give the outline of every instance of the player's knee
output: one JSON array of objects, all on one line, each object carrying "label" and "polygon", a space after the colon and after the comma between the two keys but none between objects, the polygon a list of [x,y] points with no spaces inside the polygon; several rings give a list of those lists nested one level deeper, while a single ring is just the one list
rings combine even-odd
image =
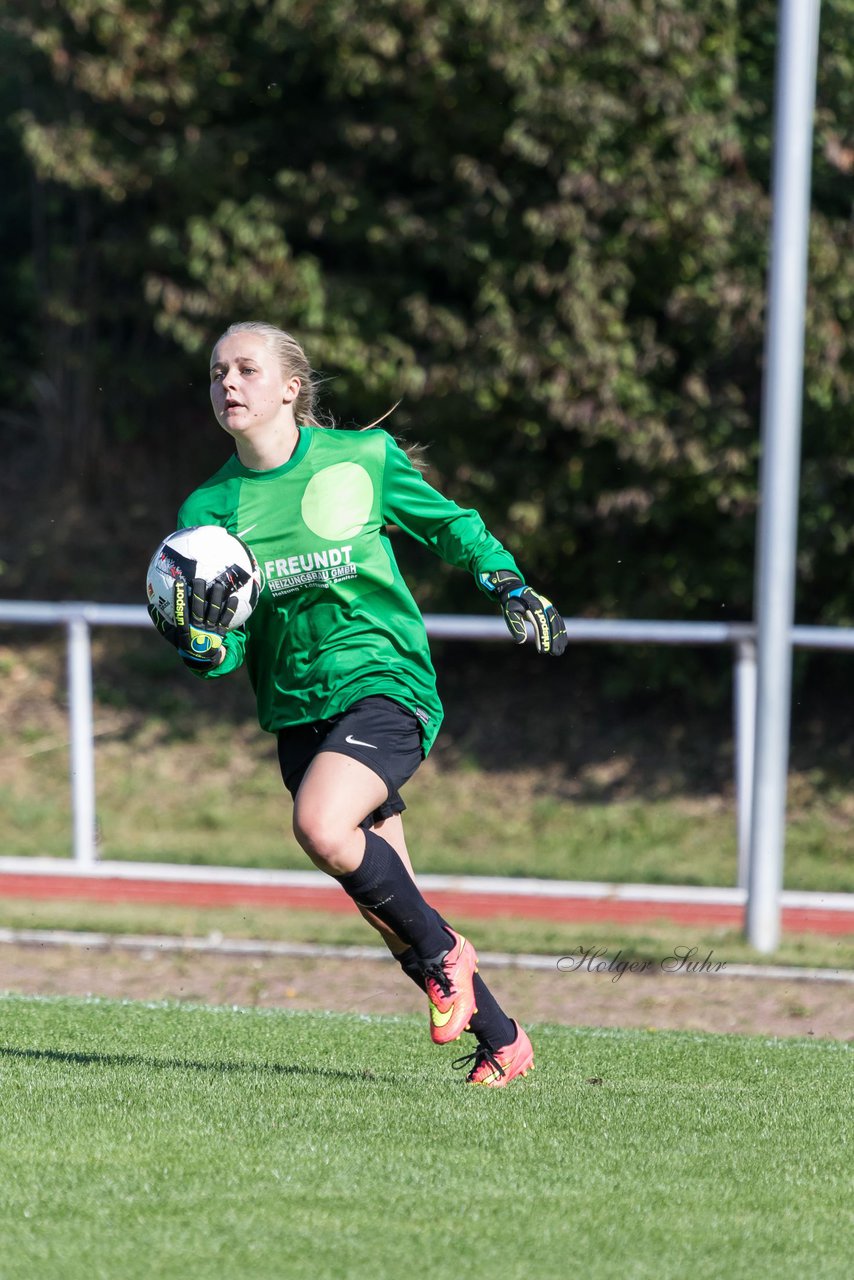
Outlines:
[{"label": "player's knee", "polygon": [[350,847],[354,833],[344,829],[324,812],[304,812],[298,807],[294,811],[293,831],[298,843],[320,869],[332,875],[342,875],[352,869],[352,852]]}]

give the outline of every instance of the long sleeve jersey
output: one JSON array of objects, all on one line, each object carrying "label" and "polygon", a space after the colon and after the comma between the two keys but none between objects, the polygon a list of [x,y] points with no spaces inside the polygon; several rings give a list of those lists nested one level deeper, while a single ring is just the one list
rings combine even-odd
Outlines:
[{"label": "long sleeve jersey", "polygon": [[487,530],[477,512],[461,508],[430,485],[385,430],[360,432],[300,427],[297,447],[288,462],[270,471],[250,471],[234,456],[184,502],[178,515],[179,527],[219,523],[251,546],[264,576],[258,604],[244,627],[227,634],[225,660],[203,678],[221,678],[245,662],[255,694],[261,728],[274,733],[284,727],[333,717],[367,695],[386,695],[407,708],[419,719],[425,755],[439,730],[443,714],[423,620],[396,562],[386,529],[393,523],[450,564],[477,574],[501,568],[519,572],[513,558]]}]

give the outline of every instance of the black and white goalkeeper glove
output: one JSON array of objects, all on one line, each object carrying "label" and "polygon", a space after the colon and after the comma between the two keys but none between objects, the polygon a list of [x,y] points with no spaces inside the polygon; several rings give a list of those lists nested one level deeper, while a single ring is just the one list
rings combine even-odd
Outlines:
[{"label": "black and white goalkeeper glove", "polygon": [[499,570],[489,573],[481,573],[478,578],[482,586],[497,597],[507,626],[515,643],[520,644],[526,640],[526,620],[532,624],[537,652],[554,656],[562,656],[567,644],[567,637],[562,617],[551,602],[528,586],[513,571]]},{"label": "black and white goalkeeper glove", "polygon": [[250,577],[240,566],[234,565],[208,583],[204,578],[194,578],[191,588],[183,578],[176,578],[173,599],[175,623],[165,619],[153,606],[149,605],[149,613],[156,628],[176,649],[186,665],[195,671],[206,671],[219,665],[224,655],[224,639],[236,612],[238,600],[233,588],[244,585]]}]

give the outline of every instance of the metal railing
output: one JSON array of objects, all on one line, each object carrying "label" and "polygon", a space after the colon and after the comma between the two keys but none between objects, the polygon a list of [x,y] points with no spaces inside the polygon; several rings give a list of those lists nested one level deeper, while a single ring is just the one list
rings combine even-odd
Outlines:
[{"label": "metal railing", "polygon": [[[145,606],[74,602],[62,603],[0,601],[0,625],[62,626],[66,629],[74,863],[81,871],[97,864],[94,735],[91,632],[93,626],[151,628],[151,623]],[[734,773],[738,859],[737,885],[747,888],[753,793],[753,773],[756,727],[756,628],[752,624],[566,619],[565,623],[570,642],[684,646],[730,646],[733,652],[733,709]],[[428,634],[433,639],[472,641],[511,641],[501,618],[460,615],[429,614],[424,616]],[[790,634],[794,647],[817,650],[854,650],[854,628],[794,626]]]}]

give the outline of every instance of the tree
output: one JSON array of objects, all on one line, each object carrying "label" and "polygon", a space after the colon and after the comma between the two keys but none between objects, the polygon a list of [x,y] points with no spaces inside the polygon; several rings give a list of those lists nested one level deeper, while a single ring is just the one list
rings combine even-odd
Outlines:
[{"label": "tree", "polygon": [[[124,0],[59,0],[23,8],[8,31],[31,84],[15,124],[52,223],[51,276],[39,294],[83,359],[57,349],[54,367],[74,371],[87,409],[65,439],[75,460],[84,457],[73,430],[91,431],[91,469],[115,441],[161,426],[171,451],[207,346],[229,319],[261,314],[296,331],[331,384],[329,402],[344,417],[367,422],[403,395],[393,428],[426,442],[437,479],[461,501],[479,506],[494,529],[574,612],[667,616],[746,616],[751,608],[776,5],[638,0],[279,0],[260,7],[248,0],[160,8]],[[849,616],[848,525],[827,510],[850,497],[845,420],[852,385],[850,309],[854,274],[848,206],[852,65],[839,34],[854,14],[852,0],[824,2],[811,265],[800,599],[804,620]],[[422,598],[453,602],[458,579],[430,576]],[[182,460],[175,467],[175,503],[188,475]]]}]

